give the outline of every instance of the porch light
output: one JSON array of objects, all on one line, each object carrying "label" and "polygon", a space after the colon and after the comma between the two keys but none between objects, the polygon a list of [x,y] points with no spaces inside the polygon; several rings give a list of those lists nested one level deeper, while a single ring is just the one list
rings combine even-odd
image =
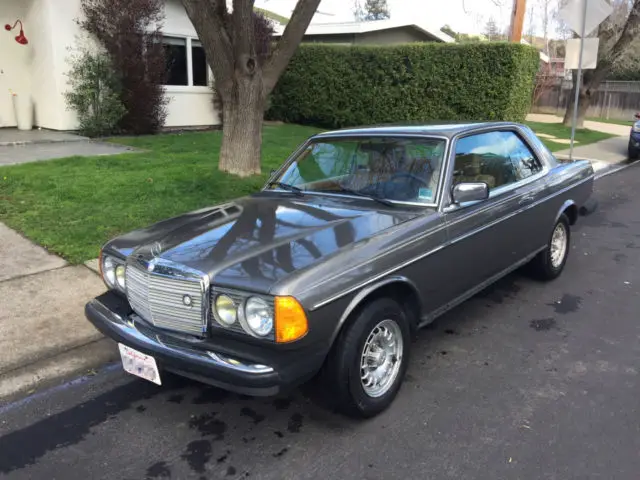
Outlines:
[{"label": "porch light", "polygon": [[24,34],[23,27],[21,20],[17,19],[13,26],[12,27],[9,23],[5,25],[5,30],[10,31],[14,29],[17,25],[19,22],[20,26],[20,33],[15,38],[16,42],[22,45],[26,45],[28,44],[28,40]]}]

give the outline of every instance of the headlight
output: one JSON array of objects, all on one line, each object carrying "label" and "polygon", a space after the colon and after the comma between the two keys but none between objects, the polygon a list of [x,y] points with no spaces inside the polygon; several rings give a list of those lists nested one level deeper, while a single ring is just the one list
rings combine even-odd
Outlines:
[{"label": "headlight", "polygon": [[250,333],[263,338],[273,331],[273,313],[268,303],[264,300],[258,297],[251,297],[246,301],[244,313],[245,321]]},{"label": "headlight", "polygon": [[102,272],[103,278],[105,282],[108,286],[112,288],[116,286],[116,268],[118,265],[111,256],[104,256],[102,260]]},{"label": "headlight", "polygon": [[636,132],[640,132],[640,121],[636,122],[635,122],[632,128],[633,131]]},{"label": "headlight", "polygon": [[115,277],[117,285],[120,288],[124,291],[125,290],[126,282],[126,268],[124,265],[120,264],[115,269]]},{"label": "headlight", "polygon": [[226,326],[231,326],[236,322],[237,318],[237,307],[234,301],[229,296],[225,295],[218,295],[215,301],[215,310],[216,318],[221,325]]}]

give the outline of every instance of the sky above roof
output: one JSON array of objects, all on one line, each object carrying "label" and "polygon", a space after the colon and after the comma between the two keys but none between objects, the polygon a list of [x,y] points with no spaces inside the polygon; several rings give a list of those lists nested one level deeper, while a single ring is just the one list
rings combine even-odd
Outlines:
[{"label": "sky above roof", "polygon": [[[489,18],[493,17],[500,28],[506,28],[509,22],[512,5],[512,0],[436,0],[387,0],[392,18],[397,20],[420,21],[438,28],[447,24],[457,31],[468,33],[482,33]],[[313,19],[313,23],[344,22],[353,21],[353,0],[322,0],[318,12]],[[286,16],[290,16],[297,0],[256,0],[256,6],[264,8]]]}]

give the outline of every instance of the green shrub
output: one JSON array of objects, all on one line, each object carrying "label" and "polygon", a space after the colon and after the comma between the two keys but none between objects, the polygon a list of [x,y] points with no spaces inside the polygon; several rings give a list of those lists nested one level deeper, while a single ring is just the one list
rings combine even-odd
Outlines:
[{"label": "green shrub", "polygon": [[68,74],[71,89],[65,95],[67,105],[77,113],[81,132],[89,136],[102,136],[111,134],[116,132],[118,123],[123,117],[126,111],[120,99],[120,84],[108,57],[103,54],[83,51],[72,59],[70,72]]},{"label": "green shrub", "polygon": [[518,44],[484,42],[458,45],[429,43],[392,46],[362,46],[302,45],[291,61],[273,93],[266,118],[329,128],[392,122],[460,120],[467,121],[498,120],[522,121],[529,111],[535,77],[539,64],[539,55],[534,48]]}]

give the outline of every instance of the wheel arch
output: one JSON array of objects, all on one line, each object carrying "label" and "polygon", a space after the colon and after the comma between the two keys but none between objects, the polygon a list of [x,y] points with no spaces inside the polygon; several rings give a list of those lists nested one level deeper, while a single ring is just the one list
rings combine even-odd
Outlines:
[{"label": "wheel arch", "polygon": [[360,290],[350,302],[344,310],[334,331],[331,340],[331,345],[333,345],[339,334],[358,310],[369,302],[377,298],[388,296],[399,302],[405,311],[411,316],[410,321],[412,331],[416,330],[422,311],[422,303],[417,286],[409,279],[403,276],[393,276],[381,280]]},{"label": "wheel arch", "polygon": [[554,220],[554,226],[559,219],[562,214],[566,214],[569,220],[570,225],[574,225],[578,219],[579,211],[578,207],[575,201],[571,199],[567,199],[562,205],[558,211]]}]

